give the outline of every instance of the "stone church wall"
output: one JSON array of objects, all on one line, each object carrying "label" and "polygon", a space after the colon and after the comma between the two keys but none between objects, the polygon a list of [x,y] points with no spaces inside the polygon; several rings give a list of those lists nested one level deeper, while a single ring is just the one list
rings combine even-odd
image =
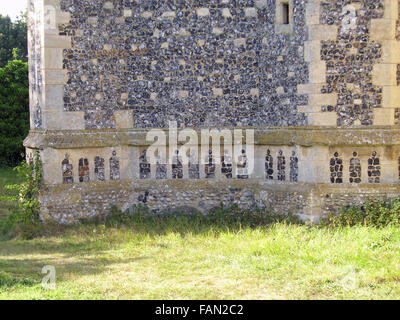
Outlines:
[{"label": "stone church wall", "polygon": [[[366,200],[392,198],[399,194],[400,163],[399,88],[400,43],[399,30],[399,4],[397,0],[348,0],[344,1],[312,0],[193,0],[187,1],[107,0],[29,0],[30,87],[31,131],[25,142],[29,155],[38,150],[43,161],[45,186],[41,193],[42,217],[66,223],[84,217],[106,213],[113,204],[125,209],[137,204],[143,204],[157,212],[189,207],[205,212],[220,203],[245,207],[263,207],[282,213],[290,211],[313,221],[346,205],[360,203]],[[150,145],[145,136],[154,128],[167,130],[171,121],[177,122],[178,129],[233,129],[254,130],[254,171],[247,173],[241,162],[245,153],[228,164],[222,153],[214,156],[211,151],[200,155],[216,162],[193,165],[181,163],[150,163],[145,152]]]}]

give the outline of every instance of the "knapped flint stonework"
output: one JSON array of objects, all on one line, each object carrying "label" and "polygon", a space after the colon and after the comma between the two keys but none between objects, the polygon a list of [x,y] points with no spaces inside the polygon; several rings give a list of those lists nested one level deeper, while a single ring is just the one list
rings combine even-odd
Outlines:
[{"label": "knapped flint stonework", "polygon": [[135,128],[167,127],[169,120],[176,120],[179,126],[194,127],[249,126],[303,126],[307,124],[305,115],[296,111],[298,106],[307,104],[307,97],[297,93],[297,85],[308,82],[308,67],[304,60],[304,42],[307,37],[305,22],[305,0],[293,1],[293,32],[289,34],[280,34],[275,31],[275,1],[203,1],[199,0],[173,1],[117,1],[95,0],[89,1],[61,0],[61,9],[71,13],[71,22],[60,27],[60,34],[72,36],[72,48],[64,51],[64,67],[68,72],[68,80],[64,92],[64,107],[67,112],[84,111],[86,129],[115,128],[114,110],[132,110]]},{"label": "knapped flint stonework", "polygon": [[382,108],[382,87],[372,83],[372,67],[378,62],[382,55],[381,44],[370,40],[370,32],[369,28],[371,20],[382,18],[384,11],[384,0],[334,1],[321,1],[321,24],[338,25],[339,29],[337,40],[322,41],[321,59],[327,63],[327,84],[322,88],[322,93],[338,93],[337,105],[322,106],[325,112],[336,112],[338,115],[337,126],[350,126],[356,123],[363,125],[372,125],[374,120],[373,108]]},{"label": "knapped flint stonework", "polygon": [[[37,150],[43,162],[44,186],[40,194],[42,218],[67,223],[109,212],[112,204],[127,210],[135,205],[145,205],[153,212],[198,210],[204,212],[220,204],[250,208],[259,207],[282,213],[291,212],[315,222],[323,215],[338,211],[340,207],[375,199],[390,199],[400,194],[400,99],[399,73],[400,58],[399,0],[347,0],[339,1],[317,0],[163,0],[29,0],[29,22],[31,131],[25,142],[28,161]],[[179,145],[166,145],[176,161],[166,160],[166,154],[158,153],[156,163],[150,163],[146,135],[152,128],[166,128],[170,120],[176,120],[179,128],[191,128],[200,133],[201,128],[236,129],[254,129],[254,171],[249,171],[248,164],[252,156],[245,144],[235,158],[222,147],[219,155],[207,147],[197,160],[191,152],[188,163],[182,161],[184,154]],[[284,15],[284,5],[289,5],[289,16]],[[46,11],[54,14],[49,21]]]}]

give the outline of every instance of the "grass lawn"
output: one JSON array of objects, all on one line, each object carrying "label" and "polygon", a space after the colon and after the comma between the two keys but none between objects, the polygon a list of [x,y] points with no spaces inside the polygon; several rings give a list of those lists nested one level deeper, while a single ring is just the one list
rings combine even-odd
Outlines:
[{"label": "grass lawn", "polygon": [[[152,226],[133,226],[121,229],[84,226],[70,231],[60,237],[44,238],[27,241],[12,240],[0,243],[0,299],[309,299],[398,299],[400,295],[400,230],[396,228],[375,229],[362,227],[333,229],[277,224],[266,228],[226,231],[204,230],[200,232],[164,230],[151,231]],[[55,291],[48,291],[41,288],[41,268],[46,265],[54,265],[57,273],[57,286]]]},{"label": "grass lawn", "polygon": [[[62,235],[35,239],[28,241],[15,239],[7,241],[0,241],[0,299],[398,299],[400,295],[400,228],[390,227],[380,229],[364,227],[342,228],[324,228],[296,225],[278,224],[252,229],[248,228],[200,225],[193,221],[167,221],[151,222],[139,220],[124,227],[106,227],[102,225],[83,225],[62,231]],[[56,289],[52,291],[41,287],[42,267],[52,265],[56,270]],[[11,170],[0,170],[1,181],[17,182]]]}]

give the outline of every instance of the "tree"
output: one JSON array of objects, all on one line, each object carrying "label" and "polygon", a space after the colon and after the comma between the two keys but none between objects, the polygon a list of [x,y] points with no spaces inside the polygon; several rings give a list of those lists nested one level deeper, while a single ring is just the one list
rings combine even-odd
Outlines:
[{"label": "tree", "polygon": [[18,49],[18,59],[23,61],[27,61],[27,31],[26,14],[21,16],[14,22],[11,21],[10,17],[0,15],[0,67],[4,67],[7,63],[7,62],[13,58],[13,49],[16,48]]},{"label": "tree", "polygon": [[28,78],[28,63],[15,59],[8,62],[6,66],[0,69],[0,159],[0,165],[17,165],[21,160],[21,154],[24,150],[22,143],[24,139],[27,135],[29,130],[29,101]]}]

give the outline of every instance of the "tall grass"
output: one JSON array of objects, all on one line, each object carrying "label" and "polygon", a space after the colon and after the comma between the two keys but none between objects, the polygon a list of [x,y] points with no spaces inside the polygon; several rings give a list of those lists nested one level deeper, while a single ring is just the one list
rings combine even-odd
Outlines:
[{"label": "tall grass", "polygon": [[5,198],[10,198],[16,195],[16,191],[8,189],[7,186],[21,183],[22,179],[18,176],[13,168],[5,167],[0,167],[0,222],[8,217],[10,211],[14,210],[17,206],[16,201],[5,200]]}]

